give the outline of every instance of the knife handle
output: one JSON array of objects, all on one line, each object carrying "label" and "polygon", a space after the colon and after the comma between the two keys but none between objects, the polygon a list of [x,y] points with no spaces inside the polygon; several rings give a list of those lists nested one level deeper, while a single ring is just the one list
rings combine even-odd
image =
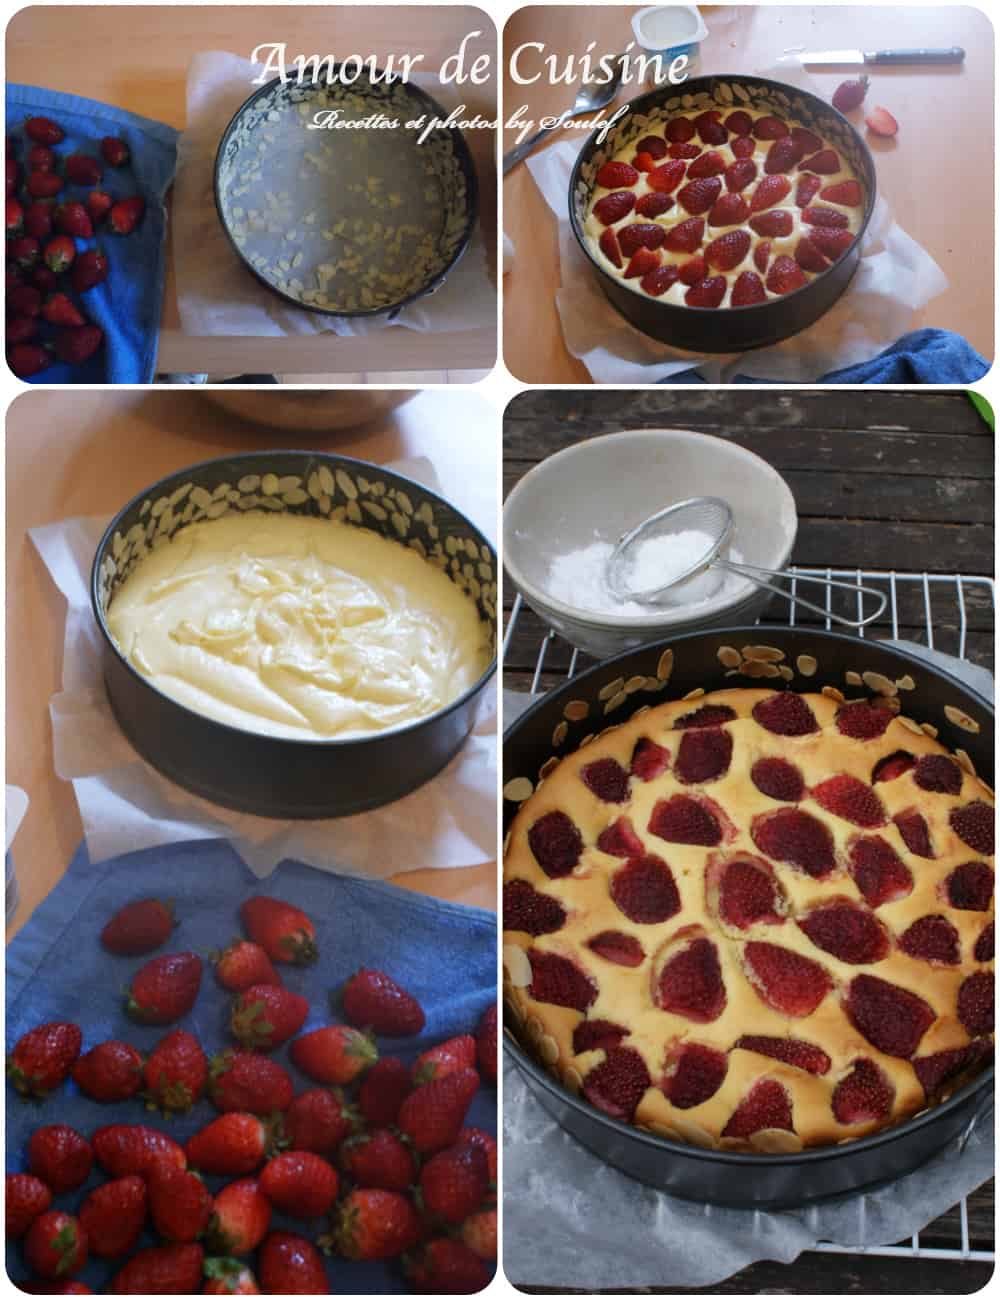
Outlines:
[{"label": "knife handle", "polygon": [[931,48],[897,49],[882,50],[865,53],[865,62],[884,65],[899,64],[950,64],[964,62],[965,52],[961,47],[935,49]]}]

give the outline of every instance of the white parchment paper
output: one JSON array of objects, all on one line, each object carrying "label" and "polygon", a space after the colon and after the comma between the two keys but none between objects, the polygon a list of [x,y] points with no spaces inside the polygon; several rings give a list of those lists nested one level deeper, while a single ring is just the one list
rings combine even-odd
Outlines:
[{"label": "white parchment paper", "polygon": [[[948,288],[947,278],[932,257],[897,224],[885,199],[879,196],[864,238],[860,263],[850,285],[836,304],[809,328],[773,346],[747,352],[701,356],[662,344],[629,325],[605,297],[590,264],[580,249],[569,225],[568,198],[570,176],[582,142],[569,138],[531,157],[526,165],[558,221],[562,284],[555,298],[564,337],[569,352],[582,361],[596,382],[621,384],[654,383],[695,367],[707,382],[730,382],[736,375],[788,383],[808,383],[832,371],[870,360],[914,327],[915,313]],[[754,72],[815,93],[814,83],[795,55],[784,55],[771,67]]]},{"label": "white parchment paper", "polygon": [[[389,324],[385,316],[352,320],[321,315],[292,307],[258,283],[237,258],[223,232],[213,198],[214,161],[220,138],[233,115],[257,87],[251,84],[260,67],[233,53],[214,51],[196,54],[189,67],[187,87],[187,126],[179,141],[172,219],[178,305],[183,331],[189,335],[284,336],[331,333],[342,336],[378,333]],[[482,235],[478,228],[466,252],[436,292],[407,307],[393,323],[410,329],[431,332],[471,329],[496,324],[496,294],[488,275]],[[414,74],[411,82],[432,95],[448,112],[459,105],[461,88],[442,84],[431,74]]]},{"label": "white parchment paper", "polygon": [[[328,871],[382,879],[400,871],[471,866],[496,858],[496,692],[486,690],[475,731],[446,769],[426,785],[385,808],[350,817],[318,821],[286,821],[257,817],[222,808],[182,789],[144,762],[126,740],[110,710],[101,672],[102,640],[90,607],[89,574],[96,548],[108,520],[78,517],[31,530],[30,535],[52,579],[67,600],[62,689],[50,702],[56,774],[72,781],[92,861],[171,842],[227,837],[258,877],[269,875],[283,858],[293,858]],[[438,479],[429,461],[421,458],[386,465],[434,489]]]}]

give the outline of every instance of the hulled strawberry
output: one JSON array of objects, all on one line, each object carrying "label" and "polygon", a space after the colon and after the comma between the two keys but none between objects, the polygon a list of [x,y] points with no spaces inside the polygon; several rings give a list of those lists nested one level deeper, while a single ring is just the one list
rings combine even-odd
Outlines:
[{"label": "hulled strawberry", "polygon": [[260,1173],[260,1188],[272,1205],[282,1212],[296,1218],[315,1218],[327,1213],[336,1199],[338,1190],[338,1177],[335,1169],[320,1156],[311,1152],[291,1151],[275,1155]]},{"label": "hulled strawberry", "polygon": [[116,912],[103,928],[100,937],[101,944],[110,952],[124,956],[138,956],[148,954],[166,942],[177,923],[172,902],[149,898],[135,901],[124,906]]},{"label": "hulled strawberry", "polygon": [[77,256],[71,271],[71,283],[74,291],[81,293],[91,289],[100,284],[107,278],[109,266],[106,256],[98,249],[88,249]]},{"label": "hulled strawberry", "polygon": [[119,138],[109,136],[102,139],[100,147],[102,156],[109,165],[115,167],[122,167],[129,161],[130,155],[129,149],[125,142]]},{"label": "hulled strawberry", "polygon": [[281,1295],[294,1294],[329,1294],[329,1286],[322,1257],[316,1247],[303,1237],[288,1232],[273,1232],[265,1239],[260,1252],[258,1270],[264,1293]]},{"label": "hulled strawberry", "polygon": [[340,1157],[344,1168],[358,1186],[405,1192],[416,1180],[417,1162],[411,1147],[389,1128],[376,1128],[370,1132],[362,1133],[344,1142],[340,1149]]},{"label": "hulled strawberry", "polygon": [[[335,1153],[342,1142],[360,1127],[360,1117],[355,1109],[347,1103],[342,1093],[337,1088],[315,1088],[302,1093],[291,1102],[283,1117],[285,1138],[290,1149],[310,1151],[329,1157]],[[361,1091],[363,1103],[364,1084],[378,1066],[365,1077]],[[366,1112],[369,1123],[375,1122]],[[403,1065],[406,1075],[408,1088],[408,1073]]]},{"label": "hulled strawberry", "polygon": [[159,1236],[166,1241],[177,1243],[190,1243],[201,1237],[208,1225],[213,1213],[212,1196],[199,1176],[192,1171],[165,1164],[154,1168],[148,1180],[149,1209],[152,1222]]},{"label": "hulled strawberry", "polygon": [[145,964],[133,978],[126,1004],[128,1013],[141,1023],[167,1026],[190,1012],[197,998],[202,976],[202,961],[195,953],[186,952],[156,958]]},{"label": "hulled strawberry", "polygon": [[473,1069],[461,1069],[438,1080],[434,1080],[419,1087],[403,1101],[398,1118],[398,1126],[421,1154],[433,1153],[454,1143],[462,1126],[469,1105],[479,1085],[479,1074]]},{"label": "hulled strawberry", "polygon": [[50,118],[43,116],[33,116],[25,120],[24,129],[29,139],[38,144],[50,146],[60,143],[65,137],[64,129]]},{"label": "hulled strawberry", "polygon": [[5,1210],[6,1236],[8,1240],[19,1239],[25,1235],[35,1219],[48,1210],[52,1202],[52,1192],[41,1179],[29,1173],[7,1173],[5,1184]]},{"label": "hulled strawberry", "polygon": [[425,1015],[418,1001],[407,991],[382,971],[362,968],[348,980],[343,989],[341,997],[344,1014],[350,1023],[360,1028],[368,1028],[380,1035],[392,1037],[404,1037],[419,1034],[425,1025]]},{"label": "hulled strawberry", "polygon": [[186,1164],[185,1151],[168,1134],[144,1125],[115,1124],[103,1127],[92,1134],[91,1143],[96,1160],[111,1177],[118,1178],[135,1175],[146,1178],[154,1166],[164,1161],[183,1168]]},{"label": "hulled strawberry", "polygon": [[473,1294],[483,1289],[490,1280],[482,1259],[465,1243],[450,1237],[441,1237],[428,1242],[415,1254],[407,1258],[405,1271],[412,1290],[420,1294]]},{"label": "hulled strawberry", "polygon": [[203,1173],[236,1176],[246,1175],[256,1170],[270,1154],[274,1144],[273,1127],[255,1115],[239,1112],[229,1112],[214,1120],[188,1140],[185,1151],[189,1165]]},{"label": "hulled strawberry", "polygon": [[27,1158],[29,1171],[43,1181],[56,1196],[74,1190],[85,1182],[90,1174],[93,1162],[93,1152],[87,1139],[75,1129],[65,1124],[53,1124],[36,1128],[27,1143]]},{"label": "hulled strawberry", "polygon": [[61,328],[53,338],[52,345],[56,355],[60,360],[71,365],[80,365],[90,359],[102,346],[104,338],[103,330],[95,324],[88,323],[81,326],[69,328]]},{"label": "hulled strawberry", "polygon": [[54,218],[56,229],[65,234],[81,238],[90,238],[93,234],[93,228],[85,206],[80,202],[74,201],[62,204],[56,208]]},{"label": "hulled strawberry", "polygon": [[145,200],[140,196],[132,196],[113,205],[108,216],[108,225],[115,234],[126,235],[132,233],[141,220],[145,210]]},{"label": "hulled strawberry", "polygon": [[90,1253],[101,1258],[117,1258],[128,1254],[140,1237],[147,1218],[147,1187],[145,1179],[137,1175],[129,1175],[102,1184],[91,1191],[84,1200],[79,1213],[80,1222],[87,1233]]},{"label": "hulled strawberry", "polygon": [[204,1256],[203,1248],[196,1244],[171,1244],[146,1249],[139,1252],[114,1276],[108,1289],[112,1294],[137,1294],[142,1295],[165,1294],[197,1294],[201,1287]]}]

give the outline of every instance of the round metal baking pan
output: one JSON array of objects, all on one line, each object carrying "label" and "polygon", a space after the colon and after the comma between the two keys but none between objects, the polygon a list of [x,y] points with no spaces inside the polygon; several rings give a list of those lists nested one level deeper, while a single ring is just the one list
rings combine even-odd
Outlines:
[{"label": "round metal baking pan", "polygon": [[[322,315],[346,318],[387,317],[391,322],[408,305],[435,292],[464,254],[472,238],[478,216],[478,182],[470,150],[461,132],[456,128],[437,128],[436,133],[444,133],[452,144],[456,161],[464,183],[464,194],[452,196],[452,201],[463,206],[460,216],[461,233],[450,253],[439,267],[415,290],[393,303],[376,307],[345,310],[311,304],[282,290],[260,273],[240,247],[232,231],[223,193],[223,174],[227,161],[239,151],[239,134],[261,113],[262,105],[273,102],[273,97],[292,93],[299,83],[275,79],[261,87],[241,105],[223,132],[215,158],[213,185],[215,205],[221,226],[233,251],[246,270],[275,296],[292,306]],[[445,120],[449,115],[430,95],[412,83],[396,81],[389,84],[395,89],[401,88],[412,102],[412,112],[415,119],[425,115]],[[352,89],[378,97],[386,93],[384,74],[378,69],[365,86],[359,80]],[[329,131],[335,141],[343,132]],[[349,176],[341,178],[346,185]]]},{"label": "round metal baking pan", "polygon": [[[682,697],[692,690],[771,686],[774,681],[727,676],[716,654],[720,647],[767,644],[782,651],[790,667],[801,654],[818,660],[816,673],[807,678],[797,673],[792,688],[817,692],[827,685],[843,690],[846,671],[882,673],[893,682],[909,673],[916,687],[903,695],[905,714],[938,727],[942,745],[966,750],[983,780],[992,781],[995,713],[987,702],[954,677],[918,657],[879,642],[814,629],[746,626],[692,633],[627,652],[569,680],[531,707],[506,730],[504,741],[504,781],[523,776],[535,782],[542,765],[554,754],[571,753],[594,727],[624,722],[640,707]],[[992,1063],[939,1104],[879,1133],[839,1145],[811,1148],[794,1154],[768,1155],[712,1150],[672,1141],[613,1119],[567,1089],[520,1043],[516,1022],[507,1014],[504,1044],[532,1093],[557,1122],[598,1157],[635,1178],[682,1198],[726,1206],[765,1209],[791,1208],[889,1183],[918,1167],[964,1131],[991,1102],[994,1072]],[[606,719],[600,692],[612,679],[655,676],[662,652],[673,649],[673,667],[666,693],[634,692]],[[591,705],[589,717],[569,723],[565,742],[554,752],[551,738],[571,698]],[[977,734],[966,731],[947,718],[945,706],[955,706],[981,725]],[[509,801],[504,804],[504,831],[518,810]]]},{"label": "round metal baking pan", "polygon": [[[664,85],[632,100],[629,114],[614,126],[602,143],[597,129],[589,136],[576,161],[569,185],[569,209],[571,228],[606,297],[629,323],[656,340],[687,350],[712,353],[736,352],[769,345],[807,328],[829,310],[846,289],[860,262],[861,244],[876,201],[876,173],[870,150],[850,122],[830,105],[809,92],[772,80],[740,74],[695,77],[681,86]],[[730,112],[746,105],[767,109],[817,131],[848,160],[862,182],[866,195],[863,219],[854,243],[830,268],[793,292],[758,304],[732,308],[694,308],[635,292],[621,279],[608,273],[591,255],[582,227],[593,184],[586,177],[625,144],[648,131],[648,113],[676,100],[677,111],[687,111],[685,104],[700,110],[713,105]],[[739,86],[748,99],[733,91]]]},{"label": "round metal baking pan", "polygon": [[[137,495],[116,514],[98,545],[91,572],[91,604],[103,643],[104,678],[112,710],[126,737],[145,760],[179,785],[223,806],[264,816],[283,818],[328,818],[355,814],[396,801],[436,775],[462,747],[475,722],[479,703],[495,672],[497,558],[484,535],[449,502],[405,476],[354,458],[310,451],[268,451],[228,456],[180,469]],[[309,740],[270,736],[230,726],[187,708],[152,685],[121,653],[109,632],[104,613],[119,585],[159,536],[171,536],[187,523],[236,509],[256,509],[264,497],[279,503],[267,509],[323,517],[349,509],[348,521],[402,544],[416,542],[475,603],[493,638],[494,658],[475,684],[444,708],[415,722],[368,736]]]}]

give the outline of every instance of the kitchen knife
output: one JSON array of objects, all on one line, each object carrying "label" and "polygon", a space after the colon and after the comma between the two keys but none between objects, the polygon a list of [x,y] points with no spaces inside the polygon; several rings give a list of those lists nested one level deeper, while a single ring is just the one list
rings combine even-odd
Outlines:
[{"label": "kitchen knife", "polygon": [[930,48],[893,49],[872,51],[852,50],[816,51],[804,52],[799,57],[802,64],[835,66],[848,65],[901,65],[924,64],[952,64],[964,62],[965,51],[960,47],[934,49]]}]

